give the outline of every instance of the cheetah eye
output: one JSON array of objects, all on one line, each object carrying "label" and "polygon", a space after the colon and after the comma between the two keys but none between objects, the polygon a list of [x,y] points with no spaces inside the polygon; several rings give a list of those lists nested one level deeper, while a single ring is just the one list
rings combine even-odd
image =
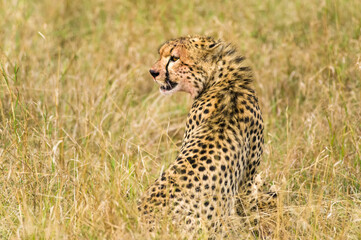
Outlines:
[{"label": "cheetah eye", "polygon": [[172,56],[171,56],[170,59],[171,61],[175,62],[180,59],[178,58],[180,57]]}]

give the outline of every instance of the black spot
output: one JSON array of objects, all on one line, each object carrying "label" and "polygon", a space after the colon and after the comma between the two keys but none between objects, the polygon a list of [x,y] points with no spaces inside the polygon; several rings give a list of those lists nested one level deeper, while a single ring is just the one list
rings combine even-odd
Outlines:
[{"label": "black spot", "polygon": [[239,70],[242,71],[251,71],[251,68],[249,67],[240,67]]},{"label": "black spot", "polygon": [[244,61],[245,58],[242,56],[243,57],[238,57],[235,59],[234,60],[235,63],[239,63],[243,61]]},{"label": "black spot", "polygon": [[210,169],[211,171],[215,171],[216,167],[215,166],[211,166]]},{"label": "black spot", "polygon": [[191,157],[187,157],[187,159],[186,159],[190,164],[194,164],[195,162],[195,160]]}]

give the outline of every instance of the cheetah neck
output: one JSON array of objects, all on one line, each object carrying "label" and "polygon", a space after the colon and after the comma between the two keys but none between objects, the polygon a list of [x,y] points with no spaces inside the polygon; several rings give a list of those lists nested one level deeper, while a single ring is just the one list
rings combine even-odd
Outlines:
[{"label": "cheetah neck", "polygon": [[240,55],[232,45],[225,45],[217,58],[214,56],[214,61],[213,68],[208,79],[206,82],[204,90],[211,89],[220,85],[224,86],[229,84],[234,85],[248,89],[248,85],[253,81],[253,75],[251,69],[248,62],[244,56]]}]

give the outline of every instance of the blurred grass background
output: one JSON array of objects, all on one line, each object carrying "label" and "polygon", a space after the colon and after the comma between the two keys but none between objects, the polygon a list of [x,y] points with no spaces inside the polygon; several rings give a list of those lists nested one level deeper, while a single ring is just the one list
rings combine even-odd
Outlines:
[{"label": "blurred grass background", "polygon": [[[0,0],[0,239],[144,239],[137,221],[136,201],[148,185],[175,159],[182,137],[186,115],[191,103],[190,97],[185,94],[162,97],[147,71],[157,58],[157,47],[167,39],[190,34],[209,35],[235,43],[252,62],[256,76],[255,87],[258,94],[266,126],[266,147],[260,169],[281,188],[279,196],[280,202],[275,220],[276,227],[271,238],[276,239],[361,239],[361,78],[361,5],[358,0],[288,1],[283,0],[227,1],[191,1],[66,0],[60,1]],[[246,229],[241,229],[240,238],[258,238]],[[167,234],[160,234],[159,239],[170,238]]]}]

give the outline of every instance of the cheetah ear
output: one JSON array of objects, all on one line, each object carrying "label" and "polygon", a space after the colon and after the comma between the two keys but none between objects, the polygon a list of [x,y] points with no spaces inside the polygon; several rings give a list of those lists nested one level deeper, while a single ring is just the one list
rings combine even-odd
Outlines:
[{"label": "cheetah ear", "polygon": [[213,53],[214,55],[218,55],[223,49],[224,46],[223,45],[221,42],[214,42],[216,43],[212,43],[208,45],[206,50],[208,50],[208,51]]}]

